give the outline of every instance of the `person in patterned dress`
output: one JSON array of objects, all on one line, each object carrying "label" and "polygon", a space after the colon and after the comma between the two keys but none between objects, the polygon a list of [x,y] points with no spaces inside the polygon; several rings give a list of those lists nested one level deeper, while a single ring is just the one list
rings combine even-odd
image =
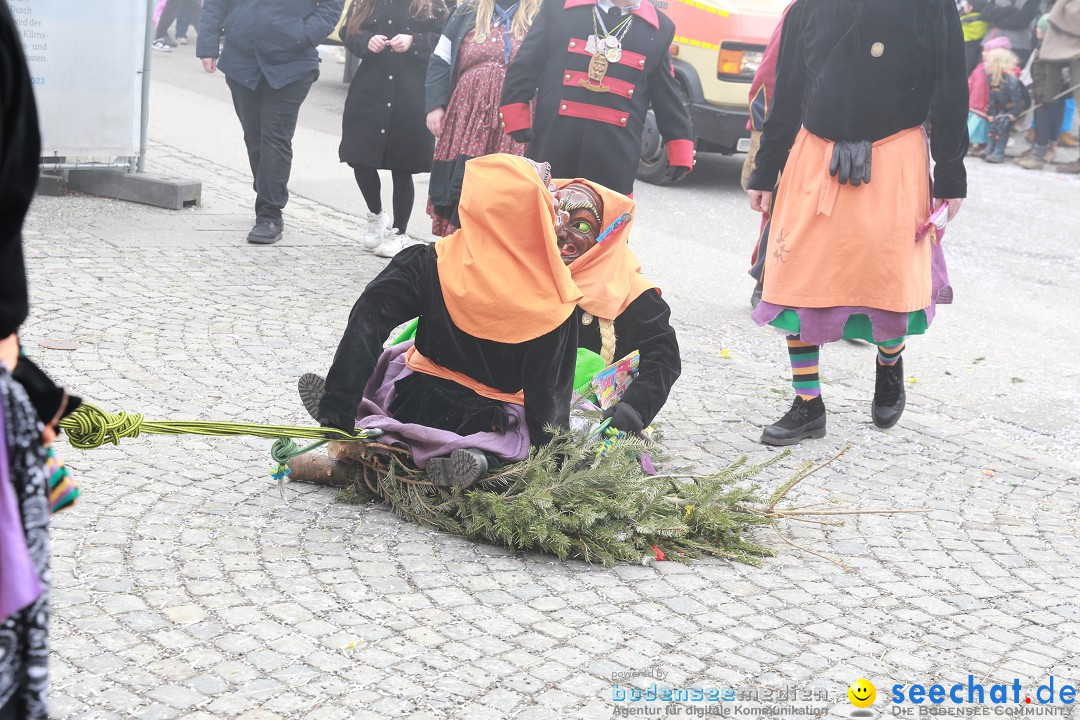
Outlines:
[{"label": "person in patterned dress", "polygon": [[437,139],[429,188],[428,214],[433,218],[433,234],[440,236],[450,235],[458,228],[457,208],[466,160],[493,153],[524,155],[527,145],[515,141],[501,131],[498,108],[507,66],[514,58],[522,40],[539,9],[540,0],[520,0],[511,4],[506,0],[469,0],[459,5],[445,26],[428,66],[426,86],[427,127]]}]

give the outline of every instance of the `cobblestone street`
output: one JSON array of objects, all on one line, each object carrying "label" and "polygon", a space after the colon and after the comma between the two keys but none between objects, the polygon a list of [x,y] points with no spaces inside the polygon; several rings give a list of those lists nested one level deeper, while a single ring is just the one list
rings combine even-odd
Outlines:
[{"label": "cobblestone street", "polygon": [[[57,719],[364,718],[609,718],[628,704],[613,701],[613,684],[819,689],[831,714],[848,717],[847,686],[862,676],[876,685],[881,715],[893,684],[1021,683],[1030,697],[1052,674],[1059,685],[1080,683],[1080,431],[1075,233],[1078,180],[1005,168],[999,177],[1050,204],[1036,221],[1011,205],[989,216],[1011,191],[977,167],[974,184],[986,199],[964,206],[951,256],[957,300],[926,338],[912,342],[908,409],[899,426],[885,433],[870,426],[871,353],[845,344],[822,354],[830,434],[805,444],[757,477],[768,494],[806,461],[823,462],[850,444],[845,454],[797,487],[792,500],[838,510],[930,508],[928,513],[849,516],[841,527],[791,523],[779,527],[803,552],[766,529],[754,536],[780,553],[759,568],[716,560],[603,567],[508,551],[425,530],[380,506],[340,504],[331,490],[290,482],[284,503],[268,474],[270,441],[147,436],[86,453],[58,445],[82,485],[83,499],[53,523],[52,712]],[[28,352],[76,393],[105,409],[138,411],[151,419],[206,419],[308,424],[294,385],[301,372],[326,370],[354,299],[385,262],[359,251],[357,216],[301,193],[287,207],[285,241],[269,248],[245,245],[252,196],[248,174],[195,147],[151,144],[149,170],[203,181],[203,207],[173,212],[85,196],[37,199],[24,235],[34,310],[22,333]],[[737,163],[707,160],[686,188],[640,187],[642,263],[661,280],[683,351],[684,373],[659,419],[675,463],[714,470],[746,454],[756,463],[774,456],[756,438],[791,402],[782,340],[749,321],[744,266],[756,221],[729,180]],[[219,113],[212,120],[239,143],[235,117]]]}]

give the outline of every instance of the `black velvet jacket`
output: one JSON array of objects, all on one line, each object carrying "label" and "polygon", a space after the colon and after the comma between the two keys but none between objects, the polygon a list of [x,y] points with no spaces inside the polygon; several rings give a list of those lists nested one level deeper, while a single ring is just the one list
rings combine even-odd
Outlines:
[{"label": "black velvet jacket", "polygon": [[[675,332],[670,323],[670,308],[655,289],[650,289],[634,300],[614,321],[616,336],[615,360],[619,360],[635,350],[640,354],[639,374],[632,382],[621,400],[635,409],[641,416],[645,425],[649,425],[666,402],[671,389],[681,372],[681,357]],[[598,323],[594,321],[579,328],[578,345],[598,353],[602,347]],[[583,313],[580,309],[575,313],[579,323]]]},{"label": "black velvet jacket", "polygon": [[37,116],[27,65],[24,58],[19,33],[6,5],[0,2],[0,339],[15,332],[28,315],[27,285],[22,249],[21,234],[22,226],[37,185],[40,144]]},{"label": "black velvet jacket", "polygon": [[[490,387],[509,393],[524,391],[524,410],[531,443],[536,446],[550,439],[543,429],[546,424],[561,429],[569,428],[569,408],[574,376],[577,332],[573,314],[557,328],[538,338],[516,345],[475,338],[454,326],[443,298],[437,268],[437,257],[433,245],[408,247],[396,255],[382,272],[369,284],[354,305],[327,378],[326,393],[318,414],[336,425],[351,426],[366,386],[382,350],[383,341],[395,327],[419,315],[415,344],[419,352],[445,368],[460,372]],[[438,410],[445,430],[456,424],[453,408]],[[462,414],[474,413],[476,408],[462,408]],[[397,418],[412,422],[422,422],[420,418]]]},{"label": "black velvet jacket", "polygon": [[783,23],[773,104],[765,125],[750,189],[772,190],[800,127],[829,140],[879,140],[932,118],[931,151],[935,164],[934,196],[941,199],[966,197],[966,174],[963,162],[968,146],[967,127],[968,97],[963,34],[954,0],[795,0]]}]

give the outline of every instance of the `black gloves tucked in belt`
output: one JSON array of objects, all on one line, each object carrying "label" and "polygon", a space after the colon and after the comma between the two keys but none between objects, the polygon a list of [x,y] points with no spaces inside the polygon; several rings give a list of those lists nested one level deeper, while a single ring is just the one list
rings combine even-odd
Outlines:
[{"label": "black gloves tucked in belt", "polygon": [[830,174],[836,177],[840,184],[850,183],[853,187],[857,187],[861,184],[871,182],[871,166],[872,142],[865,140],[857,141],[839,141],[835,142],[829,170]]}]

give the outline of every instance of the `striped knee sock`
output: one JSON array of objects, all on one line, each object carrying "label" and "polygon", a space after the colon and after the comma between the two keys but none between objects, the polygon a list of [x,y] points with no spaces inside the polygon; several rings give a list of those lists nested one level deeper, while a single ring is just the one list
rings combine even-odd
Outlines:
[{"label": "striped knee sock", "polygon": [[792,384],[798,396],[808,401],[821,395],[819,375],[819,346],[802,342],[797,336],[788,336],[787,343],[789,356],[792,369]]},{"label": "striped knee sock", "polygon": [[903,337],[894,344],[879,344],[878,347],[877,361],[879,365],[888,366],[895,365],[899,359],[905,346],[905,341]]}]

